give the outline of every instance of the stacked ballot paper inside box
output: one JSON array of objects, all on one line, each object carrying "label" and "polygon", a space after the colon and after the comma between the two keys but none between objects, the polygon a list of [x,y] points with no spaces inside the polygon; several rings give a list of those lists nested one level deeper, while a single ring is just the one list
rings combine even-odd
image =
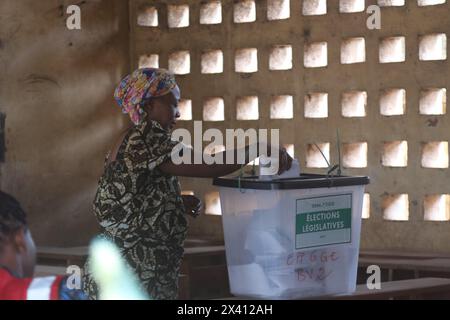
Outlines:
[{"label": "stacked ballot paper inside box", "polygon": [[[338,292],[344,288],[349,280],[347,266],[352,256],[347,248],[339,247],[326,247],[310,248],[302,250],[295,250],[295,237],[292,225],[285,222],[282,216],[285,208],[279,206],[271,208],[254,210],[251,219],[243,231],[243,249],[250,259],[243,263],[230,265],[229,270],[232,281],[233,293],[250,296],[286,298],[295,298],[321,296],[334,292]],[[331,255],[340,258],[335,261],[328,260]]]}]

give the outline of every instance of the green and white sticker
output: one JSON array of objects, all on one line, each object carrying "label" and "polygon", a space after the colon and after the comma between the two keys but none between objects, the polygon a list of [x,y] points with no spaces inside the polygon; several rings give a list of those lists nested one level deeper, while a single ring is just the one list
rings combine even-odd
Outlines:
[{"label": "green and white sticker", "polygon": [[336,244],[347,243],[351,242],[352,205],[352,194],[344,194],[342,195],[326,196],[303,199],[296,200],[296,249],[308,248]]}]

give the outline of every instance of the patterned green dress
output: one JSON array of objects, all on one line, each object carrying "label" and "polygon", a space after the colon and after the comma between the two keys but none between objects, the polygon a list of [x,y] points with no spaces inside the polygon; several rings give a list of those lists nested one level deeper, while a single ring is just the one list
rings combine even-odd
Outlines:
[{"label": "patterned green dress", "polygon": [[[116,160],[105,166],[104,174],[100,179],[97,193],[94,202],[94,212],[103,230],[102,235],[116,244],[124,257],[152,299],[177,299],[178,275],[183,254],[183,244],[187,234],[187,221],[179,183],[177,177],[165,174],[158,169],[159,165],[170,158],[172,150],[179,142],[171,140],[170,133],[162,128],[156,121],[145,121],[131,129],[125,138],[117,153]],[[90,275],[88,262],[85,269],[84,290],[93,300],[98,298],[96,285]]]}]

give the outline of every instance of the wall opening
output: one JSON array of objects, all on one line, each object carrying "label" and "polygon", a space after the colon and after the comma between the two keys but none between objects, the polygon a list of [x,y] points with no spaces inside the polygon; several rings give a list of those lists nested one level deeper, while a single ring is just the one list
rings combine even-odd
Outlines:
[{"label": "wall opening", "polygon": [[344,168],[367,168],[367,156],[368,146],[367,142],[359,142],[357,143],[347,143],[343,144],[343,156],[342,161]]},{"label": "wall opening", "polygon": [[179,75],[185,75],[190,73],[190,55],[189,51],[179,51],[171,54],[170,53],[169,60],[169,70],[173,72],[174,74]]},{"label": "wall opening", "polygon": [[446,0],[418,0],[418,6],[430,6],[444,4],[446,3]]},{"label": "wall opening", "polygon": [[450,221],[450,195],[427,195],[424,200],[424,221]]},{"label": "wall opening", "polygon": [[271,98],[270,117],[272,119],[292,119],[293,117],[293,97],[289,95],[283,95],[281,96],[274,96]]},{"label": "wall opening", "polygon": [[365,40],[362,36],[353,38],[344,39],[341,45],[341,64],[349,64],[362,63],[366,61],[366,57]]},{"label": "wall opening", "polygon": [[157,54],[149,54],[147,55],[142,55],[139,57],[139,61],[138,64],[139,68],[159,68],[159,55]]},{"label": "wall opening", "polygon": [[272,70],[288,70],[292,69],[292,46],[290,45],[277,45],[279,46],[274,46],[271,50],[269,60],[269,69]]},{"label": "wall opening", "polygon": [[328,163],[326,163],[330,161],[330,143],[315,143],[317,144],[312,143],[307,145],[306,158],[306,168],[328,168]]},{"label": "wall opening", "polygon": [[203,53],[201,59],[201,73],[204,74],[215,74],[222,73],[223,71],[223,52],[220,50],[210,50]]},{"label": "wall opening", "polygon": [[248,96],[246,97],[239,97],[237,100],[237,117],[236,115],[237,120],[258,120],[259,118],[258,101],[258,97],[256,96]]},{"label": "wall opening", "polygon": [[251,166],[259,166],[259,157],[256,158],[247,165]]},{"label": "wall opening", "polygon": [[256,48],[248,48],[246,49],[240,49],[236,50],[235,57],[235,72],[242,73],[253,73],[258,71],[258,67],[257,50]]},{"label": "wall opening", "polygon": [[379,63],[397,63],[406,61],[405,37],[401,36],[396,37],[390,37],[382,39],[380,44],[379,53]]},{"label": "wall opening", "polygon": [[294,144],[286,144],[282,146],[286,149],[286,150],[289,155],[293,158],[295,157],[295,153]]},{"label": "wall opening", "polygon": [[370,194],[366,193],[365,192],[363,199],[363,206],[362,215],[362,219],[369,219],[370,217]]},{"label": "wall opening", "polygon": [[385,89],[380,94],[380,111],[381,115],[386,116],[393,116],[404,115],[406,111],[406,89]]},{"label": "wall opening", "polygon": [[342,13],[350,13],[361,12],[365,11],[365,0],[340,0],[339,5],[339,11]]},{"label": "wall opening", "polygon": [[383,147],[382,160],[382,165],[386,167],[407,167],[408,163],[408,145],[407,141],[395,141],[391,142],[385,142]]},{"label": "wall opening", "polygon": [[255,1],[251,0],[243,0],[235,2],[234,7],[234,23],[248,23],[256,21],[256,8]]},{"label": "wall opening", "polygon": [[139,26],[148,27],[157,27],[159,23],[158,22],[158,12],[156,8],[152,6],[145,6],[141,8],[140,7],[137,17],[137,23]]},{"label": "wall opening", "polygon": [[388,195],[383,197],[382,206],[383,212],[383,216],[385,220],[394,221],[409,221],[409,198],[408,194],[398,194],[396,195]]},{"label": "wall opening", "polygon": [[423,144],[422,153],[422,158],[421,162],[423,168],[439,168],[444,169],[449,167],[449,159],[448,142],[444,141],[439,142],[429,142]]},{"label": "wall opening", "polygon": [[307,16],[314,15],[323,15],[327,14],[327,0],[303,0],[303,4],[302,9],[303,15]]},{"label": "wall opening", "polygon": [[342,94],[342,99],[341,103],[342,107],[342,116],[347,118],[360,117],[366,117],[367,96],[367,92],[363,91],[349,91]]},{"label": "wall opening", "polygon": [[384,7],[399,6],[404,6],[405,4],[405,0],[378,0],[377,2],[380,7]]},{"label": "wall opening", "polygon": [[314,68],[327,67],[328,63],[327,42],[317,42],[315,43],[305,44],[304,49],[304,66],[307,68]]},{"label": "wall opening", "polygon": [[422,61],[447,60],[447,39],[446,34],[442,33],[440,34],[433,34],[421,36],[419,40],[419,59]]},{"label": "wall opening", "polygon": [[168,5],[168,24],[169,28],[181,28],[188,27],[189,25],[189,6],[187,5]]},{"label": "wall opening", "polygon": [[205,3],[201,4],[200,11],[200,24],[204,24],[208,25],[213,24],[218,24],[222,23],[222,6],[220,1],[212,1]]},{"label": "wall opening", "polygon": [[180,116],[179,120],[185,121],[189,121],[192,120],[192,100],[188,99],[181,99],[178,104],[180,112]]},{"label": "wall opening", "polygon": [[281,20],[290,18],[290,0],[268,0],[267,5],[267,18],[269,21],[272,20]]},{"label": "wall opening", "polygon": [[305,95],[304,102],[304,114],[305,118],[328,118],[328,93],[310,93]]},{"label": "wall opening", "polygon": [[420,114],[425,115],[442,115],[446,114],[446,102],[447,96],[445,88],[429,88],[421,91],[420,100]]},{"label": "wall opening", "polygon": [[209,98],[204,101],[203,110],[203,120],[206,121],[224,121],[224,102],[223,98],[215,97],[213,98]]}]

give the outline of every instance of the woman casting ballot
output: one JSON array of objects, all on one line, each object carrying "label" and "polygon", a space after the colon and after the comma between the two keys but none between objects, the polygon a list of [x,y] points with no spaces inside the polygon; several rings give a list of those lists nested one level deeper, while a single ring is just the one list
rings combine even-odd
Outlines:
[{"label": "woman casting ballot", "polygon": [[[122,110],[129,115],[133,124],[119,139],[107,157],[103,174],[100,179],[94,203],[94,212],[102,230],[101,236],[110,240],[118,246],[124,258],[137,276],[140,283],[152,299],[177,299],[178,275],[183,253],[183,244],[187,234],[187,220],[185,214],[198,215],[201,205],[200,201],[193,196],[182,196],[177,176],[213,178],[230,174],[241,168],[243,164],[182,164],[176,165],[171,160],[172,151],[180,142],[171,139],[171,131],[180,115],[178,105],[180,98],[180,91],[173,74],[163,69],[146,68],[137,70],[123,79],[115,91],[115,98]],[[93,299],[97,299],[97,288],[90,274],[88,261],[83,289]],[[290,168],[292,160],[284,148],[279,151],[279,174]],[[240,150],[228,150],[215,155],[226,159],[225,153],[232,152],[235,160]],[[252,162],[248,145],[244,151],[246,156],[245,163]],[[183,152],[194,152],[190,149],[183,148]]]}]

